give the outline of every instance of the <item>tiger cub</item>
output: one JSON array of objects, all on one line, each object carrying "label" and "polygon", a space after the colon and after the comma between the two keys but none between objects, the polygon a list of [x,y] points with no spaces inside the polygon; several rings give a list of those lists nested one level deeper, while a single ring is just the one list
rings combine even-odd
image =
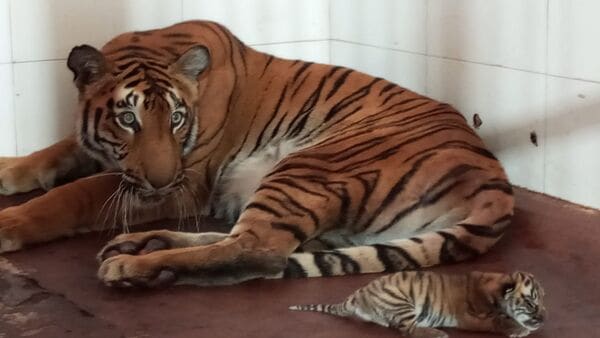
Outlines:
[{"label": "tiger cub", "polygon": [[453,275],[416,271],[404,271],[379,278],[356,291],[342,303],[330,305],[304,305],[290,306],[290,310],[323,312],[339,316],[352,316],[384,326],[397,329],[411,337],[448,337],[447,333],[433,328],[438,327],[456,328],[475,331],[487,331],[505,334],[510,337],[522,337],[541,327],[546,313],[543,303],[544,292],[538,281],[530,273],[516,272],[509,274],[479,272],[457,275]]}]

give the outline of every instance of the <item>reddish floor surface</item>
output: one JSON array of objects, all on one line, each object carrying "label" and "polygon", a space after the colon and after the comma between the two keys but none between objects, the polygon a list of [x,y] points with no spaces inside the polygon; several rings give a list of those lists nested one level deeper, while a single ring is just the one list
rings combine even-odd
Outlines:
[{"label": "reddish floor surface", "polygon": [[[206,288],[177,287],[156,291],[120,291],[104,287],[94,278],[97,267],[94,255],[108,238],[107,234],[90,234],[76,238],[59,241],[0,257],[0,338],[25,336],[34,337],[238,337],[326,337],[399,337],[398,333],[372,324],[311,313],[293,313],[286,310],[290,304],[319,302],[336,302],[377,276],[370,275],[298,280],[254,281],[235,286]],[[600,270],[597,265],[600,257],[600,213],[545,196],[518,189],[516,217],[510,231],[491,252],[471,262],[439,268],[444,271],[466,271],[476,269],[484,271],[511,271],[517,269],[533,272],[546,288],[549,319],[545,327],[530,337],[600,337]],[[451,337],[496,337],[491,335],[451,331]],[[16,203],[28,196],[17,198],[0,198],[0,208]]]}]

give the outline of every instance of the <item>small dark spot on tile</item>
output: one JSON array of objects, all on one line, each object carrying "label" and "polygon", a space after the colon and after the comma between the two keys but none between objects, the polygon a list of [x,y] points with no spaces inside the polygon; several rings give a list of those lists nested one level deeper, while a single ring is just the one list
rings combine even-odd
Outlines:
[{"label": "small dark spot on tile", "polygon": [[482,125],[482,121],[479,115],[480,114],[475,113],[473,116],[473,125],[475,129],[477,129]]},{"label": "small dark spot on tile", "polygon": [[537,147],[538,146],[538,142],[537,135],[535,131],[531,131],[530,134],[530,139],[531,143]]},{"label": "small dark spot on tile", "polygon": [[95,317],[95,315],[83,309],[79,309],[80,314],[81,314],[86,317]]},{"label": "small dark spot on tile", "polygon": [[580,93],[580,94],[577,95],[578,98],[584,99],[587,97],[585,95]]}]

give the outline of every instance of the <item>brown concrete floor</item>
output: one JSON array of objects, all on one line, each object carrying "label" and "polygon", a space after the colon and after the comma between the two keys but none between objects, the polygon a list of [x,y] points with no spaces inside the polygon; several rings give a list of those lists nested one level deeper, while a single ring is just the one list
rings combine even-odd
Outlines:
[{"label": "brown concrete floor", "polygon": [[[109,289],[100,284],[95,277],[97,266],[94,255],[110,236],[106,234],[89,234],[73,239],[63,240],[0,256],[0,338],[17,337],[205,337],[320,337],[324,338],[345,337],[399,337],[396,332],[372,324],[311,313],[288,312],[287,307],[292,304],[318,302],[336,302],[377,276],[369,275],[299,280],[252,281],[238,286],[205,288],[173,287],[165,290],[127,291]],[[545,327],[530,337],[600,337],[600,270],[597,265],[600,257],[600,211],[587,209],[538,194],[517,189],[517,211],[512,229],[491,252],[471,262],[439,268],[444,271],[465,271],[476,269],[487,271],[511,271],[517,269],[534,272],[546,289],[549,319]],[[31,194],[9,199],[0,197],[0,208],[31,198]],[[496,337],[491,335],[451,331],[451,337]],[[207,229],[220,228],[213,223],[208,222]]]}]

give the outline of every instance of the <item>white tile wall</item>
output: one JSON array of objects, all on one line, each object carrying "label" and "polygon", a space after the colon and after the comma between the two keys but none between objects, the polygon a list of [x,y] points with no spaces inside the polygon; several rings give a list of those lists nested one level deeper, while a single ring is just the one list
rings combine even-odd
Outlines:
[{"label": "white tile wall", "polygon": [[[539,191],[544,190],[544,148],[545,80],[543,75],[529,73],[502,68],[430,57],[428,65],[428,74],[427,83],[429,96],[452,105],[462,112],[470,123],[474,114],[478,113],[483,123],[477,132],[484,140],[488,146],[502,162],[512,182]],[[538,142],[537,148],[530,142],[530,131],[536,131]]]},{"label": "white tile wall", "polygon": [[[514,183],[584,204],[600,208],[599,181],[600,162],[594,154],[600,149],[599,115],[600,103],[600,48],[596,41],[600,35],[600,3],[596,0],[362,0],[219,0],[103,0],[0,0],[0,155],[24,154],[48,145],[72,131],[76,93],[64,61],[71,47],[84,42],[98,47],[120,32],[165,26],[184,19],[211,19],[225,24],[244,41],[258,49],[284,57],[341,64],[389,79],[414,90],[454,104],[469,117],[477,112],[484,121],[479,133],[502,160]],[[534,147],[529,140],[529,132],[537,131],[539,147]]]},{"label": "white tile wall", "polygon": [[12,79],[12,64],[0,64],[0,156],[12,156],[16,154],[15,118],[12,96],[13,77]]},{"label": "white tile wall", "polygon": [[427,1],[419,0],[331,0],[331,39],[356,42],[407,51],[425,53],[427,37]]},{"label": "white tile wall", "polygon": [[590,206],[600,207],[600,152],[600,84],[560,78],[548,78],[548,102],[546,154],[546,171],[545,184],[547,193]]},{"label": "white tile wall", "polygon": [[0,0],[0,63],[7,63],[11,61],[11,53],[10,30],[10,5],[8,0]]},{"label": "white tile wall", "polygon": [[545,70],[546,43],[546,0],[486,0],[482,1],[462,0],[429,0],[427,35],[427,42],[428,54],[484,63],[542,72]]},{"label": "white tile wall", "polygon": [[332,63],[352,68],[377,76],[382,77],[397,83],[414,91],[424,94],[426,89],[426,77],[427,57],[423,55],[403,52],[392,50],[337,41],[332,41],[331,58]]},{"label": "white tile wall", "polygon": [[75,45],[85,43],[100,47],[112,37],[122,32],[155,28],[181,21],[182,6],[180,1],[142,0],[62,0],[58,1],[36,0],[12,0],[11,5],[11,13],[13,52],[15,61],[49,60],[66,58],[71,48]]},{"label": "white tile wall", "polygon": [[303,59],[303,60],[321,63],[330,63],[330,45],[329,40],[323,40],[321,41],[313,41],[299,42],[283,43],[269,44],[253,45],[254,48],[263,52],[275,55],[279,57],[291,59]]},{"label": "white tile wall", "polygon": [[76,90],[72,82],[72,74],[67,68],[64,61],[45,61],[41,62],[30,62],[14,64],[14,83],[17,138],[17,152],[21,155],[27,154],[53,143],[74,131],[75,121],[75,110],[77,99]]},{"label": "white tile wall", "polygon": [[227,25],[240,39],[249,44],[297,41],[302,40],[322,40],[329,39],[329,1],[319,0],[258,0],[250,1],[228,0],[183,0],[183,16],[185,20],[198,19],[205,19],[220,22]]},{"label": "white tile wall", "polygon": [[600,46],[598,42],[600,37],[600,21],[598,17],[600,13],[600,1],[594,0],[574,0],[570,1],[560,0],[550,0],[548,29],[549,29],[548,45],[549,51],[548,67],[549,73],[569,77],[600,81]]}]

